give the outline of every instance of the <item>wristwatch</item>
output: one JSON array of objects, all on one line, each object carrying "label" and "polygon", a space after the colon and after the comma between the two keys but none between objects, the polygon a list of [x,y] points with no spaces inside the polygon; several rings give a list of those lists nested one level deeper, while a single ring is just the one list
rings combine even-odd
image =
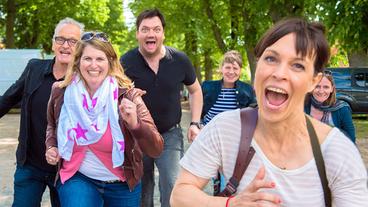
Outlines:
[{"label": "wristwatch", "polygon": [[203,128],[202,127],[202,124],[199,122],[190,122],[190,126],[194,125],[199,129]]}]

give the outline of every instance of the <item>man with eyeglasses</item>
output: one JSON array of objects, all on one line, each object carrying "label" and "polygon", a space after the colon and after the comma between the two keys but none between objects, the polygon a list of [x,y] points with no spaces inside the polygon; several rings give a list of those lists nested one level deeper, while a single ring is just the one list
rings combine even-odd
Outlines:
[{"label": "man with eyeglasses", "polygon": [[164,139],[164,149],[160,157],[155,159],[146,156],[143,158],[144,166],[144,174],[142,180],[142,201],[141,206],[148,207],[153,207],[154,175],[154,163],[157,167],[159,172],[159,184],[161,207],[170,207],[169,203],[171,192],[179,171],[179,161],[184,152],[184,147],[182,131],[180,126],[181,116],[180,90],[183,84],[186,85],[190,95],[191,117],[191,123],[188,129],[187,137],[189,142],[193,141],[200,129],[199,123],[203,101],[201,88],[194,72],[194,68],[189,59],[184,53],[171,47],[163,46],[165,22],[163,15],[156,9],[152,9],[141,12],[136,21],[136,36],[139,46],[123,55],[120,60],[127,76],[133,80],[136,87],[144,90],[147,92],[143,99],[149,110],[159,131]]},{"label": "man with eyeglasses", "polygon": [[14,176],[14,195],[13,206],[19,206],[36,207],[40,206],[43,194],[47,185],[49,187],[51,203],[53,207],[60,205],[56,189],[54,187],[55,174],[57,170],[55,166],[50,165],[46,162],[45,155],[45,136],[47,123],[46,114],[47,107],[52,85],[55,81],[62,80],[66,72],[69,62],[71,62],[76,43],[77,43],[84,29],[84,25],[70,18],[65,18],[58,23],[55,29],[52,41],[52,49],[55,55],[54,59],[49,60],[33,59],[29,61],[24,71],[20,77],[0,98],[0,117],[4,116],[12,107],[21,101],[21,117],[18,141],[19,141],[16,154],[17,164]]}]

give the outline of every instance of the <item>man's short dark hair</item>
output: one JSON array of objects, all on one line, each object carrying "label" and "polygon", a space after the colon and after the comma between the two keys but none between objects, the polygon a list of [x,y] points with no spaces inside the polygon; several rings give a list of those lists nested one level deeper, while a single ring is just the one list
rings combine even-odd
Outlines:
[{"label": "man's short dark hair", "polygon": [[143,20],[149,18],[158,17],[160,20],[162,24],[163,28],[165,28],[165,20],[163,15],[158,9],[154,8],[155,9],[148,9],[140,13],[138,17],[137,16],[136,25],[136,30],[138,30],[140,25]]}]

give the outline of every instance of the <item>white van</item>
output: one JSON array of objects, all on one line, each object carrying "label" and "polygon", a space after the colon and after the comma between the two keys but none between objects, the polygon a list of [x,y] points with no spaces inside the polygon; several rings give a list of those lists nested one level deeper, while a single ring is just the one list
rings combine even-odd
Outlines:
[{"label": "white van", "polygon": [[4,94],[4,93],[20,76],[24,70],[27,64],[30,59],[35,58],[42,59],[43,57],[40,49],[2,49],[0,52],[0,96]]}]

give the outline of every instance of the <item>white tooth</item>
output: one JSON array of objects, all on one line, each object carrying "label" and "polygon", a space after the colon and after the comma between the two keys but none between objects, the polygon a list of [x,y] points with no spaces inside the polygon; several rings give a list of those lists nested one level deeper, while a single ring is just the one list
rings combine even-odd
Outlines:
[{"label": "white tooth", "polygon": [[93,76],[95,76],[99,75],[100,72],[98,71],[88,71],[89,74]]},{"label": "white tooth", "polygon": [[269,87],[268,90],[276,92],[276,93],[287,94],[286,91],[282,90],[283,89],[273,87]]}]

